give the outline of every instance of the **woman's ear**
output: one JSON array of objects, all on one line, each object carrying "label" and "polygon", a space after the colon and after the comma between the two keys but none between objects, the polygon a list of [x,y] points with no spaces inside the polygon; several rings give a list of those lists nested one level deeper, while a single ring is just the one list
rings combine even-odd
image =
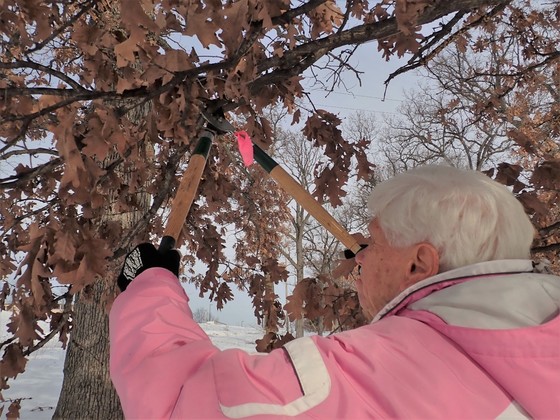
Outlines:
[{"label": "woman's ear", "polygon": [[425,279],[438,274],[439,270],[439,255],[437,250],[431,243],[423,242],[414,246],[412,250],[407,279],[405,287],[408,287]]}]

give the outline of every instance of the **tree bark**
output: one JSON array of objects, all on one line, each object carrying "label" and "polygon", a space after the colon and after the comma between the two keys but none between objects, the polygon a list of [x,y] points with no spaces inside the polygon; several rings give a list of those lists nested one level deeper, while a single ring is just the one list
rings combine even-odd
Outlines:
[{"label": "tree bark", "polygon": [[64,378],[61,392],[53,419],[120,419],[124,418],[118,397],[109,376],[109,333],[108,314],[105,301],[106,289],[114,287],[111,281],[100,279],[90,288],[91,296],[84,296],[83,292],[76,296],[74,310],[73,325],[64,365]]},{"label": "tree bark", "polygon": [[[93,285],[76,295],[73,311],[72,329],[65,360],[63,384],[53,419],[119,419],[124,418],[118,397],[109,376],[109,311],[108,302],[116,294],[116,279],[119,268],[114,266],[108,279],[98,279]],[[145,192],[137,192],[137,198],[141,210],[122,213],[113,208],[106,209],[99,217],[99,224],[106,220],[118,220],[125,229],[131,228],[140,220],[149,207],[151,197]],[[130,115],[131,119],[139,122],[149,109],[147,104],[144,108],[135,109]],[[143,152],[147,159],[153,159],[153,148],[149,145]],[[127,180],[127,173],[120,172]]]}]

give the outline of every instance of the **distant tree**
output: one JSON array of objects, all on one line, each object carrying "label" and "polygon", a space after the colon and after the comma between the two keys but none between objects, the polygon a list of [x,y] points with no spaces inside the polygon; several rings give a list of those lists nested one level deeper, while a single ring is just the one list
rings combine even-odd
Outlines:
[{"label": "distant tree", "polygon": [[[303,188],[313,194],[315,187],[315,170],[320,163],[321,151],[312,147],[310,143],[295,140],[294,137],[302,135],[292,132],[278,130],[275,145],[275,153],[278,159],[290,172]],[[292,268],[296,285],[306,277],[306,261],[305,256],[306,250],[305,235],[310,227],[312,217],[298,202],[291,202],[290,228],[279,247],[280,253]],[[295,318],[295,337],[302,337],[304,333],[304,317]]]},{"label": "distant tree", "polygon": [[[484,57],[462,50],[455,44],[430,62],[422,73],[424,78],[419,87],[408,91],[399,109],[400,116],[389,118],[386,123],[388,128],[381,137],[381,149],[393,174],[419,165],[431,163],[444,163],[453,166],[481,170],[495,166],[499,161],[512,159],[511,152],[514,142],[507,135],[507,123],[501,119],[479,118],[473,112],[478,104],[486,98],[489,88],[503,84],[503,78],[500,74],[500,58],[491,53]],[[497,73],[481,80],[472,76],[481,68],[495,68]],[[508,97],[504,96],[501,101],[508,102]]]},{"label": "distant tree", "polygon": [[[342,247],[337,239],[327,231],[298,203],[291,204],[291,227],[281,244],[281,253],[292,268],[295,280],[295,288],[292,295],[288,297],[287,309],[291,319],[295,320],[296,337],[302,337],[305,329],[312,326],[320,335],[325,331],[331,331],[335,328],[348,328],[349,324],[355,326],[359,320],[349,322],[348,317],[338,315],[348,312],[341,310],[347,303],[348,291],[342,289],[332,277],[332,272],[340,257]],[[294,178],[310,193],[316,195],[319,186],[317,174],[324,172],[324,167],[332,167],[337,165],[325,159],[321,151],[308,142],[294,140],[293,136],[303,136],[299,133],[285,130],[277,133],[275,149],[278,159],[291,173]],[[339,198],[336,207],[326,201],[323,206],[348,230],[352,231],[356,226],[356,221],[350,219],[350,213]],[[350,141],[356,142],[357,153],[365,155],[367,142],[362,138],[356,137]],[[342,136],[342,131],[337,131],[333,136]],[[353,297],[350,307],[356,309]],[[331,293],[325,300],[325,293]]]},{"label": "distant tree", "polygon": [[193,311],[193,319],[198,323],[212,322],[216,322],[218,320],[216,316],[210,313],[211,312],[207,309],[199,307]]}]

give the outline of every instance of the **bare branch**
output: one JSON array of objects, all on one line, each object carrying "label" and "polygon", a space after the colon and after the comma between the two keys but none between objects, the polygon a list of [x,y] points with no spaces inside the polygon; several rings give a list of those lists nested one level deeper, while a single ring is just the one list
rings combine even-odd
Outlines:
[{"label": "bare branch", "polygon": [[[452,43],[458,36],[479,25],[491,17],[501,13],[511,1],[504,1],[497,5],[488,13],[482,15],[471,23],[460,28],[456,33],[449,35],[454,26],[463,18],[464,14],[461,10],[446,24],[435,34],[430,38],[432,38],[426,45],[421,48],[419,52],[412,57],[406,65],[398,69],[389,76],[384,83],[387,87],[392,79],[399,75],[424,65],[441,52],[446,47]],[[424,53],[431,48],[438,42],[444,40],[425,56]]]},{"label": "bare branch", "polygon": [[[16,60],[10,62],[0,61],[0,69],[30,69],[40,71],[62,80],[75,90],[81,92],[85,92],[89,91],[64,73],[56,70],[51,67],[31,61],[26,61]],[[40,88],[29,88],[5,88],[1,90],[6,94],[13,94],[12,92],[16,89],[22,89],[17,93],[20,94],[23,92],[28,92],[32,94],[44,94],[60,96],[68,96],[74,91],[63,89],[45,89],[45,91],[40,90]]]},{"label": "bare branch", "polygon": [[87,0],[82,3],[77,5],[81,7],[76,14],[71,18],[64,22],[61,26],[54,30],[50,36],[46,38],[41,42],[37,43],[31,48],[25,51],[24,54],[28,55],[37,51],[44,47],[63,33],[67,29],[71,26],[82,16],[87,12],[96,4],[96,0]]},{"label": "bare branch", "polygon": [[560,243],[552,243],[554,244],[550,244],[542,246],[537,246],[530,249],[534,253],[538,253],[549,252],[553,251],[560,250]]}]

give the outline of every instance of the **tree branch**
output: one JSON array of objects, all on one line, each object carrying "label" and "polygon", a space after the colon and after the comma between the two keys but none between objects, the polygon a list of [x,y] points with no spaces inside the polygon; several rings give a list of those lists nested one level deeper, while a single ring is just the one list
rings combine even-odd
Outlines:
[{"label": "tree branch", "polygon": [[442,29],[436,33],[432,40],[426,45],[422,47],[420,51],[412,57],[406,65],[401,67],[394,72],[390,74],[384,83],[387,87],[392,79],[399,75],[424,65],[439,53],[455,39],[461,34],[479,25],[489,18],[496,15],[505,9],[505,7],[512,1],[504,1],[495,6],[490,12],[481,16],[477,19],[446,38],[445,41],[440,44],[424,57],[423,53],[434,45],[443,38],[450,33],[453,28],[463,17],[465,13],[462,11],[467,9],[459,10],[452,20],[442,27]]},{"label": "tree branch", "polygon": [[[331,50],[345,45],[360,44],[373,40],[383,39],[399,33],[397,22],[395,16],[385,20],[359,25],[345,31],[337,33],[312,41],[302,44],[290,51],[286,51],[282,57],[273,57],[267,60],[263,61],[263,64],[258,66],[258,72],[261,73],[271,68],[275,67],[280,68],[285,67],[316,51],[324,49]],[[418,18],[417,24],[420,25],[428,23],[443,17],[451,13],[459,11],[468,11],[478,7],[489,5],[500,5],[504,6],[511,2],[511,0],[465,0],[453,1],[441,0],[432,7],[426,9]]]},{"label": "tree branch", "polygon": [[61,34],[69,27],[74,24],[77,20],[93,7],[97,2],[96,0],[88,0],[83,3],[77,5],[82,7],[75,15],[58,28],[52,32],[52,34],[41,42],[35,44],[31,49],[24,51],[24,55],[28,55],[41,49],[49,43],[55,39]]},{"label": "tree branch", "polygon": [[[89,91],[64,73],[42,64],[31,61],[26,61],[16,60],[12,62],[6,62],[0,61],[0,69],[30,69],[44,72],[63,81],[76,90],[83,92],[87,92]],[[23,91],[39,94],[46,94],[60,96],[68,96],[68,92],[74,92],[71,90],[63,89],[45,88],[45,92],[38,90],[31,92],[32,89],[42,89],[40,88],[4,88],[0,90],[7,93],[13,91],[13,89],[23,89]]]},{"label": "tree branch", "polygon": [[[435,33],[431,35],[431,40],[420,48],[418,52],[413,55],[406,65],[399,68],[395,71],[391,73],[384,83],[387,88],[390,82],[399,75],[419,67],[430,61],[430,57],[433,57],[436,53],[441,51],[442,47],[448,45],[448,42],[442,44],[436,49],[426,56],[422,55],[428,50],[450,33],[453,28],[457,25],[464,16],[466,12],[457,12],[451,20],[441,27],[441,29]],[[450,39],[454,38],[459,32],[459,31],[454,35]]]},{"label": "tree branch", "polygon": [[560,243],[554,243],[552,244],[541,246],[534,247],[530,250],[534,253],[548,252],[551,251],[560,250]]},{"label": "tree branch", "polygon": [[0,180],[0,190],[17,187],[21,182],[26,182],[39,176],[44,174],[49,173],[54,170],[57,166],[62,164],[62,158],[55,158],[50,161],[28,171],[20,174],[11,176]]},{"label": "tree branch", "polygon": [[305,14],[326,2],[326,0],[311,0],[304,3],[300,6],[289,10],[278,16],[271,19],[274,26],[278,26],[291,23],[294,18],[301,15]]},{"label": "tree branch", "polygon": [[550,225],[539,229],[539,233],[542,235],[546,235],[550,234],[553,230],[560,229],[560,221],[559,221]]}]

